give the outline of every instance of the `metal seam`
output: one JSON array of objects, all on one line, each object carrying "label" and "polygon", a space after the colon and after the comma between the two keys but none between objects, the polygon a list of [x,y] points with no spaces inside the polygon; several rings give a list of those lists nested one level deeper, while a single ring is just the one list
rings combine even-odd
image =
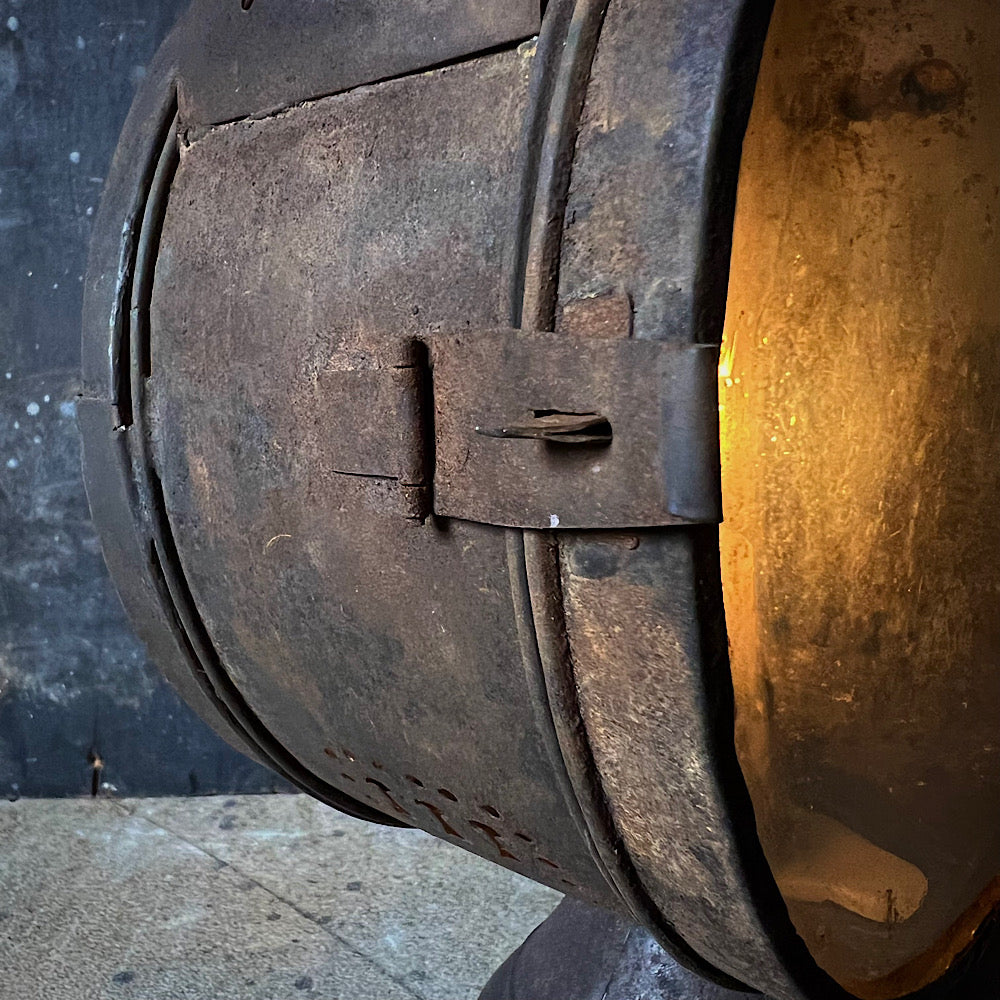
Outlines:
[{"label": "metal seam", "polygon": [[193,122],[188,125],[187,143],[192,146],[214,131],[243,124],[259,122],[281,117],[291,112],[331,98],[341,97],[366,89],[392,83],[413,77],[461,66],[476,60],[514,51],[537,36],[529,34],[468,53],[450,57],[429,65],[355,83],[342,88],[323,92],[311,96],[236,117],[213,122]]}]

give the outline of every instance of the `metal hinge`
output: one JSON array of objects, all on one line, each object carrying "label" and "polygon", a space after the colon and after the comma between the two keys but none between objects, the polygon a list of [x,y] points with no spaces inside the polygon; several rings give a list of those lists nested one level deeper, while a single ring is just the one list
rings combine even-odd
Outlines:
[{"label": "metal hinge", "polygon": [[330,432],[324,458],[327,473],[355,477],[355,490],[369,509],[422,521],[430,514],[504,526],[527,528],[632,528],[721,521],[717,381],[718,347],[621,338],[603,339],[501,328],[438,333],[405,344],[370,368],[334,367],[319,375],[317,388],[330,402]]}]

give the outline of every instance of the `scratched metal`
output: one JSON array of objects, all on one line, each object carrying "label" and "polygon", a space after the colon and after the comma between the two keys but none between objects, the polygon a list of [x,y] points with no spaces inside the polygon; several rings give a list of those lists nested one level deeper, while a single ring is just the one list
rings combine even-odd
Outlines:
[{"label": "scratched metal", "polygon": [[[150,309],[150,379],[132,377],[130,400],[101,389],[123,424],[133,401],[148,482],[162,476],[163,494],[141,494],[151,508],[164,503],[157,544],[176,538],[169,566],[184,625],[230,689],[224,701],[263,748],[371,815],[416,825],[555,887],[632,914],[688,965],[731,986],[743,982],[781,1000],[844,998],[797,938],[762,852],[733,740],[733,687],[727,664],[717,530],[707,526],[603,532],[511,532],[461,517],[426,516],[434,508],[435,462],[461,464],[461,453],[435,455],[429,413],[448,417],[449,395],[413,343],[452,328],[526,327],[607,344],[616,336],[690,346],[717,344],[721,336],[740,149],[771,4],[754,0],[613,1],[550,2],[539,40],[416,75],[356,74],[347,91],[263,117],[204,128],[182,85],[178,167],[167,205]],[[136,213],[145,174],[121,167],[128,180],[122,211]],[[491,521],[483,481],[468,517]],[[129,346],[112,340],[110,387]],[[105,259],[121,236],[120,225],[105,230]],[[169,121],[170,96],[147,109]],[[177,58],[167,55],[163,82],[175,78]],[[954,977],[937,995],[956,996]]]},{"label": "scratched metal", "polygon": [[[769,860],[779,872],[796,863],[787,846],[822,843],[815,817],[830,817],[918,869],[928,886],[919,908],[902,919],[872,920],[850,910],[800,898],[788,903],[798,930],[824,967],[865,994],[912,989],[950,961],[1000,895],[1000,590],[995,555],[1000,549],[996,501],[1000,478],[996,404],[1000,388],[1000,242],[994,222],[1000,202],[1000,83],[993,68],[1000,45],[996,8],[985,2],[909,3],[906,30],[888,1],[859,8],[841,0],[825,4],[820,18],[791,4],[776,11],[745,152],[721,395],[727,516],[721,542],[739,726],[737,738]],[[866,887],[876,911],[891,916],[900,889],[869,877]],[[826,76],[815,69],[837,47],[836,71]],[[776,187],[774,163],[787,164]]]},{"label": "scratched metal", "polygon": [[[457,334],[439,334],[427,339],[433,368],[435,419],[434,510],[444,516],[525,528],[600,528],[714,522],[721,518],[718,483],[717,349],[709,345],[680,346],[621,338],[572,338],[553,333],[526,333],[508,330],[471,330]],[[574,447],[564,440],[528,440],[502,431],[527,413],[598,414],[609,428],[605,440]]]},{"label": "scratched metal", "polygon": [[[668,922],[694,950],[716,967],[774,997],[793,998],[838,988],[819,972],[788,925],[763,858],[754,856],[752,816],[739,808],[741,783],[731,742],[724,653],[703,640],[717,638],[721,606],[700,579],[711,580],[712,529],[674,529],[619,537],[559,536],[560,560],[570,657],[583,723],[614,821],[645,889]],[[634,306],[634,337],[688,343],[719,341],[725,305],[725,265],[738,165],[739,118],[747,113],[753,84],[752,59],[731,77],[726,72],[735,47],[761,45],[768,5],[691,2],[668,6],[615,0],[609,6],[584,104],[564,224],[555,321],[568,304],[589,296],[627,294]],[[720,149],[714,137],[732,115]]]},{"label": "scratched metal", "polygon": [[151,428],[180,560],[200,614],[228,673],[270,733],[321,779],[366,803],[559,888],[610,901],[571,820],[564,813],[525,685],[502,531],[461,521],[407,520],[400,496],[405,484],[392,464],[362,448],[346,469],[340,459],[360,416],[392,425],[396,417],[373,409],[372,383],[387,385],[409,360],[408,340],[444,321],[499,326],[508,298],[505,280],[517,224],[518,150],[534,50],[530,44],[497,55],[325,99],[271,118],[222,126],[182,147],[160,247],[152,306]]},{"label": "scratched metal", "polygon": [[[558,535],[569,669],[578,691],[580,715],[615,825],[644,888],[668,924],[704,959],[737,979],[782,998],[831,988],[787,928],[785,953],[775,951],[772,936],[783,932],[780,903],[762,858],[757,862],[756,884],[747,878],[745,844],[753,845],[753,826],[733,805],[741,784],[728,730],[725,660],[702,640],[722,611],[700,579],[713,571],[703,563],[716,535],[711,529],[667,529],[619,536]],[[587,297],[626,297],[633,305],[633,334],[636,338],[691,343],[719,341],[725,305],[725,264],[737,176],[740,121],[747,114],[753,85],[753,58],[740,60],[740,46],[761,46],[768,5],[691,2],[669,6],[614,0],[608,9],[583,107],[565,216],[554,321]],[[783,966],[788,956],[794,960],[791,976]]]}]

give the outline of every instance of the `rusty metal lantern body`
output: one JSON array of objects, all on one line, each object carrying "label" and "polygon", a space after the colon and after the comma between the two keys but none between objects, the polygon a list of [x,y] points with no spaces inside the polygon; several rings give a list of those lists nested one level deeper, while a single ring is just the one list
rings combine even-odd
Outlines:
[{"label": "rusty metal lantern body", "polygon": [[[89,494],[111,572],[153,656],[192,705],[233,744],[333,806],[372,821],[417,826],[536,880],[641,921],[682,963],[717,982],[787,1000],[842,996],[967,995],[986,934],[966,927],[964,961],[951,938],[940,963],[901,976],[894,967],[855,988],[847,974],[825,972],[771,873],[765,783],[737,747],[720,562],[719,364],[742,145],[771,14],[770,4],[729,0],[525,2],[373,0],[365,4],[197,1],[157,56],[126,125],[98,220],[85,305],[83,429]],[[929,62],[909,88],[953,85]],[[740,706],[742,748],[754,748],[753,711]],[[735,697],[753,706],[761,682],[736,680]]]}]

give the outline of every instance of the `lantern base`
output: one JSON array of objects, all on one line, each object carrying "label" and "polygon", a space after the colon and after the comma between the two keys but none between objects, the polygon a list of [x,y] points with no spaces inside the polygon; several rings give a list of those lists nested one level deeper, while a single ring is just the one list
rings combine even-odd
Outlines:
[{"label": "lantern base", "polygon": [[641,926],[632,925],[612,913],[567,897],[553,912],[497,970],[479,996],[479,1000],[598,1000],[627,997],[637,1000],[746,1000],[748,995],[715,985],[678,965]]}]

